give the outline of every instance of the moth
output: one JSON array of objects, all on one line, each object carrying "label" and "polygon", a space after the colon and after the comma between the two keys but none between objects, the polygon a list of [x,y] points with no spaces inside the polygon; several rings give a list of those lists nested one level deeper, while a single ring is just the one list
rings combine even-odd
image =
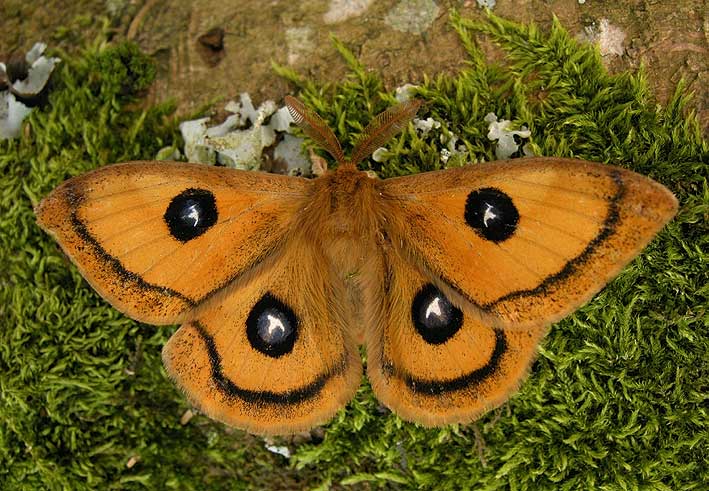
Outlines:
[{"label": "moth", "polygon": [[624,267],[676,213],[677,200],[665,187],[639,174],[613,166],[562,158],[521,158],[379,180],[356,168],[358,164],[408,124],[419,108],[418,100],[399,104],[380,114],[366,127],[348,159],[325,121],[297,100],[288,96],[285,101],[298,126],[337,161],[337,168],[313,180],[187,163],[143,161],[110,165],[64,182],[35,208],[40,226],[54,237],[88,281],[110,304],[134,319],[155,325],[182,324],[163,348],[164,367],[193,404],[213,419],[258,434],[290,434],[327,421],[352,397],[362,381],[363,365],[358,345],[366,346],[366,373],[379,400],[402,418],[427,426],[469,422],[507,400],[525,377],[547,327],[585,303]]}]

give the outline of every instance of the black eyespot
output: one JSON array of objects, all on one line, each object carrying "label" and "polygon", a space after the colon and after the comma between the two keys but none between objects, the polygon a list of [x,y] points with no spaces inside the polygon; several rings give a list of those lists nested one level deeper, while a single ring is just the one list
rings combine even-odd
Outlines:
[{"label": "black eyespot", "polygon": [[291,352],[298,335],[298,319],[292,309],[269,293],[266,293],[253,307],[246,320],[247,336],[252,347],[258,351],[274,359]]},{"label": "black eyespot", "polygon": [[484,188],[471,192],[467,197],[465,209],[465,219],[469,226],[473,228],[477,234],[486,239],[497,243],[504,241],[514,234],[519,220],[519,214],[517,209],[509,196],[500,190],[493,188]]},{"label": "black eyespot", "polygon": [[428,344],[442,344],[452,337],[461,327],[463,323],[463,314],[461,310],[454,306],[444,294],[432,284],[426,284],[416,295],[412,303],[412,321],[417,331]]},{"label": "black eyespot", "polygon": [[182,242],[186,242],[200,236],[216,223],[218,216],[215,197],[212,192],[202,189],[189,188],[183,191],[172,199],[164,215],[164,219],[173,237]]}]

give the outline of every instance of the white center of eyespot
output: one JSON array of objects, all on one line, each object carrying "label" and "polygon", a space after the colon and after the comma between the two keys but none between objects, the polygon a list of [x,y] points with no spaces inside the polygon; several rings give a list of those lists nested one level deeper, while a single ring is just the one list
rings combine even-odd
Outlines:
[{"label": "white center of eyespot", "polygon": [[493,220],[498,217],[497,216],[492,210],[493,210],[493,205],[486,203],[486,209],[484,213],[483,219],[483,223],[486,228],[488,225],[488,220]]},{"label": "white center of eyespot", "polygon": [[185,216],[193,221],[192,226],[196,226],[199,221],[199,212],[196,205],[190,205]]},{"label": "white center of eyespot", "polygon": [[437,318],[440,318],[443,314],[441,305],[441,301],[440,297],[436,297],[433,301],[431,301],[426,310],[425,315],[428,321],[432,314]]},{"label": "white center of eyespot", "polygon": [[282,321],[277,317],[271,314],[267,314],[268,323],[267,330],[268,337],[272,339],[281,337],[286,330],[286,329]]}]

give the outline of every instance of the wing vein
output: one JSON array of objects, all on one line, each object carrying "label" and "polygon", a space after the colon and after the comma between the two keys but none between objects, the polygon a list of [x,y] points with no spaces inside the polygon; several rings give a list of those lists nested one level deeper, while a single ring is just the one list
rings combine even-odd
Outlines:
[{"label": "wing vein", "polygon": [[[487,262],[481,260],[481,263],[485,265],[487,274],[485,277],[489,279],[489,278],[493,278],[496,280],[499,287],[506,288],[506,284],[500,281],[500,278],[495,273],[489,266]],[[457,229],[457,225],[446,215],[440,210],[436,208],[430,208],[430,210],[434,211],[450,225],[453,230]],[[475,246],[468,240],[464,239],[465,244],[466,244],[471,252],[479,257],[480,255],[476,250]]]},{"label": "wing vein", "polygon": [[[180,178],[167,181],[142,186],[134,188],[124,189],[119,191],[102,194],[97,194],[89,196],[89,201],[97,200],[125,195],[129,195],[135,193],[141,193],[146,190],[156,189],[161,187],[170,186],[175,186],[179,183],[183,183],[190,187],[200,187],[193,179],[178,179]],[[301,197],[305,195],[301,192],[288,192],[280,190],[271,191],[254,189],[248,188],[248,194],[288,196],[290,197],[294,196]],[[237,186],[225,184],[209,185],[209,190],[222,190],[235,192]]]},{"label": "wing vein", "polygon": [[[543,187],[572,194],[590,197],[596,200],[605,202],[604,198],[593,193],[586,193],[575,189],[571,189],[560,186],[556,186],[549,184],[539,183],[502,175],[495,175],[495,182],[505,182],[514,181],[532,186]],[[441,195],[449,192],[462,191],[469,191],[472,189],[477,189],[473,186],[456,186],[443,189],[437,189],[429,191],[424,191],[412,193],[393,193],[398,198],[405,197],[409,198],[427,195]]]},{"label": "wing vein", "polygon": [[[263,200],[256,202],[236,215],[230,217],[222,222],[218,235],[214,236],[205,250],[199,254],[193,254],[193,257],[189,264],[181,265],[180,269],[175,272],[182,275],[184,271],[189,271],[199,257],[207,257],[212,250],[217,245],[221,245],[220,240],[227,228],[226,226],[239,218],[247,212],[251,212],[260,205],[267,200]],[[178,249],[174,249],[169,255],[164,255],[157,258],[148,268],[141,272],[141,276],[145,276],[147,274],[167,257],[176,251]]]}]

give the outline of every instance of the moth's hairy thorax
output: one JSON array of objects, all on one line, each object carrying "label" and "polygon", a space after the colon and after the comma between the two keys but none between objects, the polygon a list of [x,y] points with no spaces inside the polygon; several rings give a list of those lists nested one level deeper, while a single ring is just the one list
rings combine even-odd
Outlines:
[{"label": "moth's hairy thorax", "polygon": [[355,275],[361,271],[363,263],[376,245],[379,228],[377,210],[379,210],[379,195],[375,185],[377,181],[363,172],[347,166],[342,166],[335,171],[313,181],[313,186],[306,209],[299,221],[299,225],[306,234],[308,239],[319,242],[332,268],[340,274]]},{"label": "moth's hairy thorax", "polygon": [[381,236],[380,226],[381,198],[377,186],[378,180],[371,178],[365,173],[345,165],[311,182],[311,188],[306,196],[294,223],[293,231],[304,246],[320,251],[321,258],[318,262],[318,274],[329,275],[333,290],[329,293],[334,296],[329,301],[338,305],[349,326],[348,331],[354,341],[358,344],[364,343],[365,309],[365,289],[380,276],[381,257],[377,252],[381,251]]}]

